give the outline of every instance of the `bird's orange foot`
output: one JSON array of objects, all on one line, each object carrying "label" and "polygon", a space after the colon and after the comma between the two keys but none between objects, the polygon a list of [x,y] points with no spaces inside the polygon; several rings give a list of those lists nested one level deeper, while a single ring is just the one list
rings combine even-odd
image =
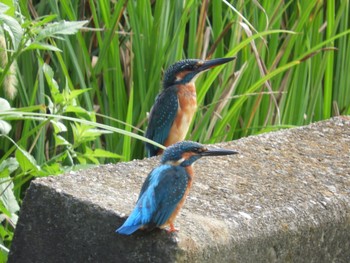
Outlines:
[{"label": "bird's orange foot", "polygon": [[174,224],[170,224],[169,228],[165,230],[169,233],[169,234],[175,232],[179,231],[179,229],[176,229],[174,226]]}]

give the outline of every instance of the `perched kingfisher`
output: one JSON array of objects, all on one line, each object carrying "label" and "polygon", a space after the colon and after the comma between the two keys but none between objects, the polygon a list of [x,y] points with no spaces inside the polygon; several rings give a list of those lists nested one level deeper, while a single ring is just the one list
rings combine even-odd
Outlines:
[{"label": "perched kingfisher", "polygon": [[[148,126],[145,137],[165,146],[169,146],[177,142],[184,140],[197,107],[195,80],[200,74],[212,68],[226,63],[235,59],[235,57],[221,58],[210,60],[188,59],[180,61],[172,65],[165,73],[163,83],[163,91],[158,95],[150,113]],[[151,144],[146,143],[146,148],[147,156],[149,157],[161,154],[163,150]]]},{"label": "perched kingfisher", "polygon": [[192,166],[194,162],[204,156],[212,156],[237,154],[237,151],[224,149],[210,149],[198,143],[189,141],[183,141],[174,144],[166,149],[161,159],[161,165],[152,170],[144,182],[140,192],[136,206],[122,226],[115,231],[120,234],[129,235],[140,229],[146,229],[151,230],[155,228],[165,228],[169,226],[167,232],[173,232],[177,230],[174,226],[174,221],[186,198],[192,185],[194,175]]}]

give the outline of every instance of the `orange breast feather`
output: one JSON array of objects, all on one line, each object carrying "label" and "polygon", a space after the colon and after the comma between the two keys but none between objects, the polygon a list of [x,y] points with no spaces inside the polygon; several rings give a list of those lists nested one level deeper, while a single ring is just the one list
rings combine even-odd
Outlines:
[{"label": "orange breast feather", "polygon": [[187,172],[190,176],[188,183],[187,188],[182,199],[180,201],[172,214],[167,221],[162,227],[163,228],[167,226],[168,225],[172,226],[175,220],[175,219],[184,203],[187,197],[192,185],[193,181],[193,170],[192,166],[185,167]]},{"label": "orange breast feather", "polygon": [[179,105],[177,115],[173,124],[170,130],[169,135],[164,145],[168,146],[180,141],[183,141],[185,138],[192,120],[194,115],[197,108],[196,91],[195,87],[193,83],[188,84],[179,86],[178,97],[178,101]]}]

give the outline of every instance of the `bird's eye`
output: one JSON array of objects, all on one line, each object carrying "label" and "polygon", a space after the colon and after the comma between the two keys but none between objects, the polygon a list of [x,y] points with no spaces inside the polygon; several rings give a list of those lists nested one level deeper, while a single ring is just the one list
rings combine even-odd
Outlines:
[{"label": "bird's eye", "polygon": [[194,66],[195,68],[196,69],[202,66],[203,64],[203,62],[201,61],[199,62]]},{"label": "bird's eye", "polygon": [[194,152],[199,153],[203,152],[203,149],[199,147],[198,147],[194,149]]}]

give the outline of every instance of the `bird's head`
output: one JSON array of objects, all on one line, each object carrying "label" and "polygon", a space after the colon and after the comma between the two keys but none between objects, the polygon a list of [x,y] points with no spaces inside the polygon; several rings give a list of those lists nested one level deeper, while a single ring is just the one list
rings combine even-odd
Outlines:
[{"label": "bird's head", "polygon": [[164,164],[180,165],[185,167],[192,165],[196,161],[202,157],[207,156],[212,156],[227,155],[238,154],[238,152],[233,150],[208,148],[201,144],[195,142],[187,141],[183,141],[174,144],[167,148],[164,152],[162,156],[161,162]]},{"label": "bird's head", "polygon": [[221,58],[210,60],[188,59],[182,60],[177,62],[168,68],[164,75],[163,86],[165,88],[175,85],[180,84],[186,84],[195,81],[198,76],[202,73],[212,68],[226,63],[235,59],[235,57],[231,57],[227,58]]}]

